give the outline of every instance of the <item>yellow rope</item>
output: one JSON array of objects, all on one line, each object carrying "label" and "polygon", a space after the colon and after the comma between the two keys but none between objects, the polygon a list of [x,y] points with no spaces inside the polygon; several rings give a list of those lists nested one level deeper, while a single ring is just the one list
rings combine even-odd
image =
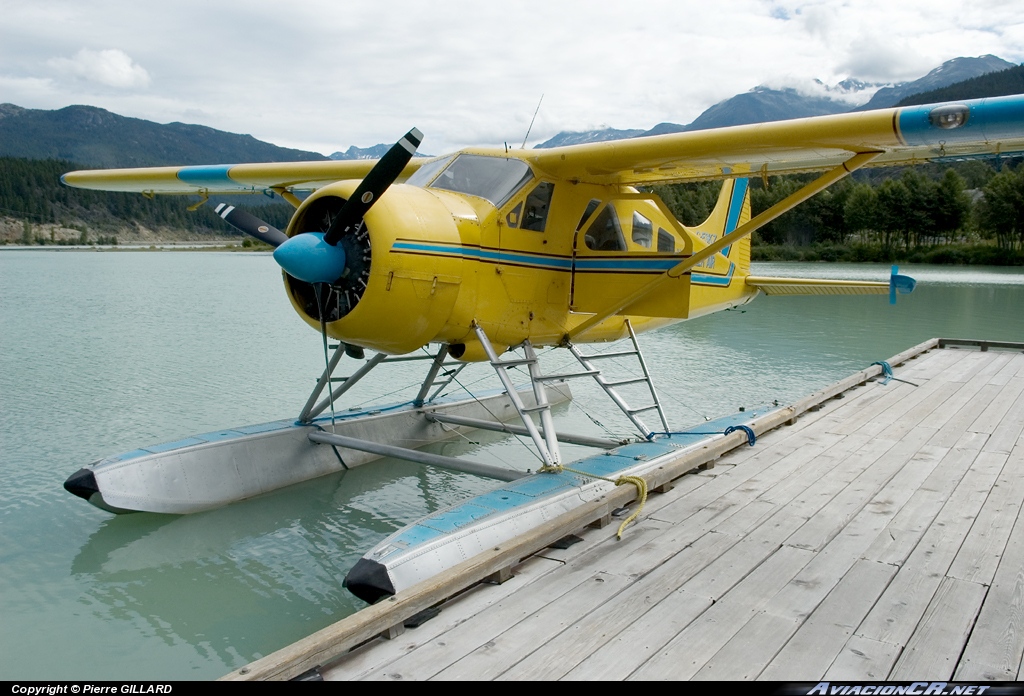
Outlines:
[{"label": "yellow rope", "polygon": [[615,481],[616,486],[628,483],[636,485],[638,492],[639,505],[632,515],[622,522],[617,533],[617,538],[621,540],[623,532],[626,526],[637,518],[644,506],[647,498],[648,490],[647,483],[644,478],[636,476],[623,476]]},{"label": "yellow rope", "polygon": [[644,478],[637,476],[622,476],[617,479],[613,479],[559,465],[546,465],[538,469],[538,473],[559,473],[565,471],[592,478],[611,482],[616,485],[631,484],[637,488],[639,505],[632,515],[621,523],[617,532],[617,539],[621,540],[625,528],[638,517],[646,502],[648,494],[648,485]]}]

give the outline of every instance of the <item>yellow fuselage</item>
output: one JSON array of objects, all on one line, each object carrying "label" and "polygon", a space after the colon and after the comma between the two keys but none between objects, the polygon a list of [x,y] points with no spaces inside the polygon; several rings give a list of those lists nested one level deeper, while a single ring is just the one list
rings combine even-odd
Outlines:
[{"label": "yellow fuselage", "polygon": [[[591,185],[558,180],[535,171],[534,177],[497,206],[485,198],[444,189],[395,184],[364,217],[369,237],[369,269],[362,295],[346,315],[326,325],[329,335],[349,343],[392,354],[407,353],[433,341],[455,346],[454,354],[467,361],[485,358],[472,330],[473,322],[480,324],[499,351],[528,339],[537,346],[559,344],[571,329],[652,281],[733,226],[750,218],[745,182],[727,181],[718,206],[707,221],[694,229],[682,226],[655,195],[639,193],[631,187]],[[749,272],[749,240],[745,239],[698,267],[664,283],[657,291],[604,320],[576,338],[578,342],[610,341],[626,337],[625,317],[639,332],[745,303],[758,292],[743,283]],[[320,189],[299,207],[288,230],[289,237],[313,228],[304,213],[317,198],[348,198],[358,182],[344,181]],[[296,300],[296,283],[285,281],[295,309],[313,327],[321,324],[308,299]]]}]

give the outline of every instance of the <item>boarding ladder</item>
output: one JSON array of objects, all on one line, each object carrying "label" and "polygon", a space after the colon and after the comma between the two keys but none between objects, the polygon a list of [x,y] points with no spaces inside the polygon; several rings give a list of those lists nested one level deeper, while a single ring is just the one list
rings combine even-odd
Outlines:
[{"label": "boarding ladder", "polygon": [[[537,356],[530,342],[526,339],[522,344],[525,357],[520,359],[500,359],[482,328],[477,324],[474,329],[478,339],[504,387],[513,405],[518,412],[531,438],[546,466],[558,466],[561,460],[550,408],[539,367]],[[532,407],[526,407],[519,395],[508,373],[508,368],[524,366],[528,368],[536,405]],[[543,431],[542,435],[530,416],[535,413],[539,414]]]},{"label": "boarding ladder", "polygon": [[[649,371],[630,321],[626,318],[625,323],[634,349],[621,351],[588,355],[583,354],[577,346],[567,341],[565,345],[581,364],[586,372],[559,376],[560,378],[582,376],[592,376],[598,384],[631,421],[647,440],[652,440],[655,435],[639,417],[640,413],[657,410],[665,433],[670,431],[665,413],[655,388]],[[643,377],[610,381],[604,378],[594,364],[595,360],[636,357],[643,373]],[[646,382],[652,400],[650,404],[634,408],[630,406],[616,390],[616,387]]]}]

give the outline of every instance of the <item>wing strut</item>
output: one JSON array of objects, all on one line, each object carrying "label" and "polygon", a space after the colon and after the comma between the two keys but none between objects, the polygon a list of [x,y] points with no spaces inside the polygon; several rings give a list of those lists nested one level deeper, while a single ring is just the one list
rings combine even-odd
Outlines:
[{"label": "wing strut", "polygon": [[718,252],[750,234],[871,161],[883,152],[876,151],[857,154],[761,213],[722,238],[698,251],[636,291],[586,320],[566,333],[563,341],[571,341],[583,333],[659,288],[665,281],[679,277]]}]

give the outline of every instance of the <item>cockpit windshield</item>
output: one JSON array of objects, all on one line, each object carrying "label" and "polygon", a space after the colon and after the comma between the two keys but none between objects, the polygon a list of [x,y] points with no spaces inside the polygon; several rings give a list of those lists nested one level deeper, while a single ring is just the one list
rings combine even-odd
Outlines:
[{"label": "cockpit windshield", "polygon": [[481,197],[500,207],[534,177],[528,165],[521,160],[508,158],[463,154],[457,157],[428,187],[435,188]]},{"label": "cockpit windshield", "polygon": [[446,157],[439,157],[424,163],[407,179],[405,183],[417,186],[427,186],[436,174],[452,160],[452,156]]}]

